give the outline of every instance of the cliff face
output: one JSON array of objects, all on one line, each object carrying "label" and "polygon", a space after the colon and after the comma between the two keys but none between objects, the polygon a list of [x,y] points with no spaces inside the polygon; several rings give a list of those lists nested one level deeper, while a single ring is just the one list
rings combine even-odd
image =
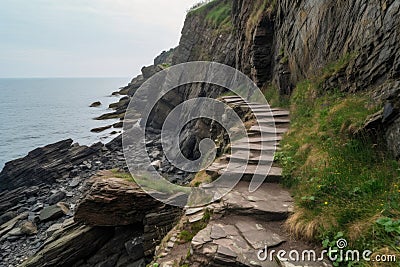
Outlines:
[{"label": "cliff face", "polygon": [[400,135],[399,112],[400,44],[400,1],[362,1],[354,0],[348,1],[308,0],[288,1],[270,1],[266,0],[248,1],[240,0],[234,2],[232,16],[234,24],[237,44],[236,49],[236,67],[249,76],[261,87],[271,82],[279,89],[280,94],[290,94],[297,82],[319,75],[331,63],[340,60],[344,62],[343,66],[324,82],[323,86],[325,90],[336,88],[349,93],[362,90],[373,92],[376,101],[386,107],[381,114],[375,119],[387,141],[389,149],[398,157],[400,156],[400,142],[398,136]]},{"label": "cliff face", "polygon": [[[275,55],[279,55],[280,50],[287,59],[287,63],[290,73],[290,82],[295,83],[300,79],[314,75],[321,68],[347,54],[354,53],[354,57],[338,81],[339,87],[343,90],[350,91],[363,90],[375,87],[391,79],[398,79],[400,75],[400,37],[399,33],[400,17],[400,1],[360,1],[356,0],[346,1],[318,1],[310,0],[293,2],[285,0],[281,2],[276,14],[276,35]],[[279,78],[280,73],[276,71],[274,77]]]},{"label": "cliff face", "polygon": [[236,31],[235,33],[236,37],[236,68],[246,74],[261,87],[266,83],[271,80],[274,63],[273,59],[274,43],[274,30],[273,8],[269,5],[268,1],[262,0],[256,0],[254,1],[234,1],[232,15]]},{"label": "cliff face", "polygon": [[[274,84],[282,95],[290,95],[297,82],[317,76],[331,63],[340,60],[344,62],[343,66],[322,83],[325,90],[336,88],[349,93],[362,90],[374,92],[375,100],[386,106],[385,111],[376,119],[382,132],[388,142],[388,147],[396,156],[400,156],[400,141],[398,137],[400,132],[399,106],[400,50],[400,1],[361,0],[341,1],[316,0],[278,1],[263,0],[245,1],[217,0],[188,13],[183,30],[179,46],[173,52],[172,65],[192,61],[215,61],[235,67],[245,73],[261,88],[266,89],[268,84]],[[187,99],[200,96],[216,97],[223,89],[200,85],[192,85],[181,88],[165,98],[164,102],[159,104],[157,110],[165,115],[175,105]],[[160,127],[164,117],[154,116],[150,124],[156,128]],[[187,126],[195,133],[197,128],[193,125]]]},{"label": "cliff face", "polygon": [[182,35],[180,41],[173,58],[173,64],[177,64],[192,61],[212,61],[222,63],[231,66],[235,66],[235,37],[234,30],[231,18],[232,1],[228,0],[221,0],[212,2],[205,6],[196,9],[189,12],[186,18],[182,31]]}]

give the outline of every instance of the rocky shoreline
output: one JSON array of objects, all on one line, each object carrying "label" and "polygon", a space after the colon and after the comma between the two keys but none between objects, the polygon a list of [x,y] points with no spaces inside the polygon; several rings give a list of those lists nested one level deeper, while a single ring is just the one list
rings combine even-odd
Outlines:
[{"label": "rocky shoreline", "polygon": [[[160,203],[143,192],[129,177],[122,147],[122,136],[120,135],[107,144],[97,143],[90,146],[82,146],[68,139],[33,150],[27,156],[7,163],[0,173],[0,267],[23,266],[95,266],[142,267],[153,260],[154,255],[167,266],[174,266],[174,247],[185,247],[178,254],[183,263],[204,266],[213,261],[214,266],[253,266],[254,260],[249,261],[235,245],[244,244],[249,254],[256,246],[246,243],[257,239],[268,228],[281,237],[271,243],[280,247],[284,239],[289,239],[275,223],[264,223],[279,214],[280,224],[289,214],[288,206],[292,206],[291,195],[276,184],[264,189],[263,195],[245,195],[243,185],[226,199],[209,207],[184,212],[180,209]],[[117,134],[121,130],[128,103],[138,88],[153,75],[172,65],[193,61],[215,61],[235,68],[243,72],[267,93],[288,97],[297,83],[314,76],[337,60],[343,64],[335,67],[334,74],[321,84],[321,90],[337,90],[344,94],[364,91],[372,95],[375,101],[385,107],[366,123],[365,130],[385,139],[389,152],[400,158],[400,106],[399,101],[400,53],[398,27],[400,19],[400,3],[396,1],[379,1],[353,0],[341,3],[323,1],[301,0],[294,4],[287,0],[280,1],[274,5],[260,1],[243,1],[216,0],[204,7],[188,12],[179,46],[163,53],[155,59],[153,65],[142,68],[141,73],[128,84],[112,94],[122,96],[119,101],[110,105],[110,112],[97,118],[101,120],[113,119],[113,124],[91,130],[97,132],[114,127]],[[150,116],[146,126],[148,134],[146,146],[153,166],[173,183],[187,185],[194,175],[178,170],[168,162],[163,154],[160,139],[160,129],[166,116],[171,109],[186,100],[198,97],[218,98],[227,90],[214,85],[192,84],[177,88],[161,99]],[[182,153],[193,159],[197,156],[200,141],[206,137],[218,141],[218,156],[223,155],[228,144],[226,135],[219,126],[207,120],[189,122],[182,132]],[[170,233],[178,221],[187,218],[191,224],[201,222],[204,229],[194,234],[189,244],[178,244],[178,231]],[[223,169],[226,162],[215,162],[207,172],[217,177]],[[207,15],[211,12],[218,14],[225,9],[229,11],[224,19],[215,21]],[[245,233],[241,224],[234,224],[235,220],[244,221],[244,217],[254,225]],[[287,202],[284,213],[279,209],[271,210],[269,204]],[[249,113],[239,107],[235,111],[248,123]],[[273,183],[281,177],[281,172],[276,172],[268,183]],[[253,155],[253,162],[272,160]],[[290,114],[286,111],[274,113],[276,118]],[[289,118],[281,118],[280,124],[289,124]],[[210,209],[218,216],[205,216]],[[253,152],[259,150],[258,144],[252,144]],[[189,249],[193,257],[191,263],[187,258]],[[254,138],[254,143],[265,141]],[[255,218],[255,211],[261,218]]]},{"label": "rocky shoreline", "polygon": [[[113,227],[112,231],[133,232],[135,238],[146,241],[142,236],[151,228],[149,222],[156,223],[160,221],[164,223],[169,214],[177,213],[176,209],[170,211],[145,193],[141,200],[137,199],[140,189],[133,183],[126,184],[123,179],[114,178],[106,179],[100,182],[101,178],[95,178],[97,174],[108,170],[108,176],[113,176],[112,170],[123,173],[128,172],[122,149],[121,135],[107,144],[98,143],[88,147],[75,144],[69,139],[36,149],[23,158],[7,163],[0,176],[2,182],[0,196],[0,249],[0,266],[16,266],[45,248],[54,240],[53,234],[58,231],[68,231],[60,236],[68,236],[70,232],[78,231],[78,225],[89,225],[97,227]],[[108,207],[99,203],[99,199],[106,204],[109,198],[120,198],[122,202],[109,212],[125,213],[129,214],[136,206],[145,207],[146,212],[140,216],[134,213],[131,221],[118,222],[114,220],[108,223],[90,220],[86,208],[97,214],[103,219],[116,217],[108,217],[103,207]],[[157,140],[160,136],[155,133],[153,140],[149,141],[150,156],[154,162],[160,162],[160,168],[164,168],[166,173],[170,174],[172,180],[187,183],[186,174],[175,169],[162,159],[162,155],[159,149],[160,144]],[[105,188],[117,189],[109,192],[106,196],[97,196],[92,208],[86,207],[92,194],[105,194]],[[88,235],[98,237],[97,230],[88,230]],[[154,212],[164,219],[150,219]],[[151,241],[151,245],[147,245],[147,250],[156,249]],[[24,229],[28,223],[30,230]],[[122,226],[125,230],[115,230]],[[27,266],[40,266],[35,263]],[[110,234],[110,238],[118,238]],[[123,210],[124,204],[128,210]],[[142,224],[145,218],[147,224]]]}]

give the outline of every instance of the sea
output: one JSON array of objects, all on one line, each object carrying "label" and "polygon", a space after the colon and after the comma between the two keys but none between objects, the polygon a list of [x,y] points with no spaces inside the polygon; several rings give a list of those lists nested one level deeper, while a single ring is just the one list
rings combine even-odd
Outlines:
[{"label": "sea", "polygon": [[[93,133],[89,131],[93,128],[109,125],[118,121],[118,119],[114,120],[99,121],[93,119],[107,112],[113,112],[108,109],[108,104],[119,101],[119,96],[112,96],[111,93],[126,85],[130,79],[126,78],[0,78],[0,171],[6,162],[25,156],[30,151],[36,148],[65,139],[70,138],[82,145],[90,145],[99,141],[105,143],[113,139],[116,135],[111,135],[111,131],[121,131],[121,129],[110,129],[100,133]],[[94,101],[99,101],[103,104],[98,107],[89,107]]]}]

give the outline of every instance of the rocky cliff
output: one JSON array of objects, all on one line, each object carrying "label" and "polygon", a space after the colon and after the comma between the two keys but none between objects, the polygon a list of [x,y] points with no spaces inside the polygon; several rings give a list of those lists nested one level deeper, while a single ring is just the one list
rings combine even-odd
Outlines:
[{"label": "rocky cliff", "polygon": [[399,143],[399,123],[399,112],[398,105],[400,69],[400,47],[399,43],[400,35],[400,3],[396,1],[316,1],[310,0],[288,1],[270,1],[266,0],[254,1],[234,0],[233,16],[237,39],[236,60],[236,67],[251,77],[262,87],[267,83],[271,82],[277,86],[281,94],[291,94],[293,87],[301,80],[320,75],[324,68],[328,68],[330,63],[341,60],[345,63],[342,68],[326,79],[324,86],[325,90],[337,88],[344,92],[367,91],[375,91],[375,100],[382,103],[385,108],[381,116],[377,119],[386,138],[389,149],[398,157],[400,156]]},{"label": "rocky cliff", "polygon": [[[215,61],[237,68],[247,75],[265,91],[275,87],[281,95],[290,95],[299,81],[321,75],[331,62],[342,61],[342,65],[322,80],[322,89],[326,91],[337,89],[347,94],[359,91],[368,91],[383,108],[366,126],[374,128],[386,141],[388,149],[399,159],[400,150],[400,2],[395,0],[333,0],[280,0],[216,0],[188,12],[178,47],[163,53],[154,60],[154,65],[142,68],[142,73],[114,94],[125,95],[118,103],[109,106],[114,111],[97,119],[123,118],[130,99],[141,85],[153,75],[171,65],[194,61]],[[100,170],[118,168],[126,170],[120,137],[106,145],[98,144],[88,147],[74,145],[68,140],[34,150],[24,158],[7,163],[0,175],[0,257],[6,264],[16,264],[35,253],[39,252],[26,264],[37,267],[47,261],[61,265],[71,265],[92,266],[96,264],[103,266],[130,266],[128,261],[138,261],[137,266],[144,266],[143,256],[149,256],[180,214],[180,210],[165,206],[146,197],[137,187],[119,179],[89,181],[86,185],[86,180]],[[190,98],[204,96],[216,98],[226,89],[210,85],[192,84],[175,89],[158,103],[147,124],[154,134],[152,159],[160,161],[164,158],[159,150],[159,129],[168,113],[177,105]],[[200,140],[205,137],[216,137],[221,130],[208,120],[190,122],[182,133],[182,149],[187,156],[195,158]],[[180,174],[166,162],[161,162],[159,167],[165,172],[174,175],[174,182],[183,183],[184,174]],[[36,223],[38,228],[24,234],[27,221]],[[89,241],[93,246],[82,249],[76,244]],[[121,122],[113,127],[122,127]],[[75,215],[76,223],[70,219]],[[69,205],[70,210],[61,208]]]},{"label": "rocky cliff", "polygon": [[[270,84],[276,87],[281,95],[290,95],[298,81],[320,75],[332,62],[341,60],[346,63],[326,80],[324,86],[326,90],[336,88],[349,93],[362,90],[375,92],[376,101],[386,104],[386,109],[378,119],[390,149],[396,156],[400,156],[400,142],[396,136],[399,132],[398,96],[400,71],[399,26],[399,1],[315,1],[311,0],[287,1],[274,1],[266,0],[244,1],[217,0],[189,12],[186,18],[180,42],[177,48],[157,58],[156,62],[159,66],[163,64],[162,59],[169,61],[166,65],[205,60],[218,62],[237,68],[253,79],[264,92]],[[176,90],[159,103],[158,108],[160,114],[167,114],[173,107],[187,99],[199,96],[215,97],[224,89],[201,85],[192,85]],[[156,66],[143,68],[143,74],[134,79],[130,85],[123,89],[122,93],[129,91],[130,96],[152,74],[163,69]],[[156,128],[160,127],[165,116],[152,116],[150,124]]]}]

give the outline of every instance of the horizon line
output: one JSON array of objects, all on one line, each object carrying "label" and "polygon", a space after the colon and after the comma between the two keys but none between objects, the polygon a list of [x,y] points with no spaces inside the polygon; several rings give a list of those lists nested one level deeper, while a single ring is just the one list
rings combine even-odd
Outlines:
[{"label": "horizon line", "polygon": [[53,78],[57,79],[62,78],[100,78],[130,78],[134,76],[46,76],[30,76],[32,77],[26,76],[21,76],[19,77],[0,77],[0,79],[46,79]]}]

